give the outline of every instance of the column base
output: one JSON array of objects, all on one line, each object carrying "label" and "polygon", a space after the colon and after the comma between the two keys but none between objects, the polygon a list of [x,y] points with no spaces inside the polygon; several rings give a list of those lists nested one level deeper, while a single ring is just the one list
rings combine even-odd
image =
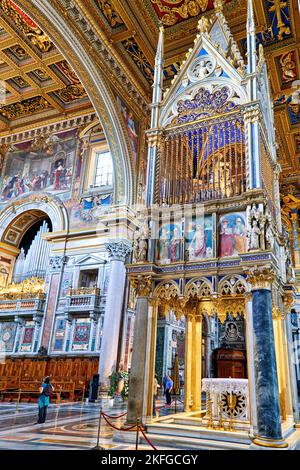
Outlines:
[{"label": "column base", "polygon": [[283,439],[272,439],[259,436],[255,436],[252,440],[252,444],[262,447],[273,448],[286,448],[288,447],[288,443]]}]

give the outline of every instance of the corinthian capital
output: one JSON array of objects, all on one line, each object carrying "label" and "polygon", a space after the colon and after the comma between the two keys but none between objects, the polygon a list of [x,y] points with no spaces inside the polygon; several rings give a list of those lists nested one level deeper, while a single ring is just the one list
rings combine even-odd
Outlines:
[{"label": "corinthian capital", "polygon": [[127,256],[131,253],[132,249],[132,246],[130,242],[126,240],[114,240],[105,244],[105,247],[109,255],[110,261],[117,260],[125,262]]},{"label": "corinthian capital", "polygon": [[259,267],[255,266],[246,270],[247,277],[247,281],[251,284],[252,290],[261,289],[271,289],[271,286],[274,281],[276,276],[274,270],[267,266],[263,266]]},{"label": "corinthian capital", "polygon": [[132,287],[136,290],[137,296],[142,297],[149,297],[151,292],[152,286],[152,280],[151,276],[143,276],[141,275],[131,280]]}]

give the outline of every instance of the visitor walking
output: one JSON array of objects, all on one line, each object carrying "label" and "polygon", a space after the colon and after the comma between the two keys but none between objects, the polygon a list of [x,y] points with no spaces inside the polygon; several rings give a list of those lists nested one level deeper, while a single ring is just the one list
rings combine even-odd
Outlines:
[{"label": "visitor walking", "polygon": [[165,387],[166,400],[166,404],[169,405],[171,404],[171,391],[173,387],[173,381],[169,375],[167,374],[166,373],[167,379]]},{"label": "visitor walking", "polygon": [[38,420],[37,424],[41,424],[45,423],[46,418],[47,414],[47,410],[50,402],[51,393],[55,390],[50,382],[50,377],[46,377],[43,382],[39,390],[40,394],[38,402],[39,411],[38,414]]}]

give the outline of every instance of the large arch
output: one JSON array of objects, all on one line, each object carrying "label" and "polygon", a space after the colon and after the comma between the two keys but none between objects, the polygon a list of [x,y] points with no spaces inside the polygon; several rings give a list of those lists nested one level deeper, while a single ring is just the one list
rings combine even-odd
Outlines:
[{"label": "large arch", "polygon": [[26,0],[14,0],[14,3],[39,25],[74,69],[81,81],[97,114],[104,131],[113,158],[115,178],[115,193],[118,198],[115,202],[125,204],[133,204],[134,192],[134,186],[132,166],[130,159],[129,146],[126,142],[127,138],[122,123],[122,119],[114,96],[98,64],[92,60],[90,52],[92,48],[91,44],[67,21],[68,13],[62,6],[58,7],[59,2],[54,3],[47,0],[37,0],[33,2]]},{"label": "large arch", "polygon": [[17,248],[24,232],[34,223],[45,216],[49,217],[52,223],[53,231],[60,232],[68,230],[68,217],[67,212],[63,204],[55,197],[44,194],[24,197],[19,198],[4,208],[0,213],[0,243],[8,244]]}]

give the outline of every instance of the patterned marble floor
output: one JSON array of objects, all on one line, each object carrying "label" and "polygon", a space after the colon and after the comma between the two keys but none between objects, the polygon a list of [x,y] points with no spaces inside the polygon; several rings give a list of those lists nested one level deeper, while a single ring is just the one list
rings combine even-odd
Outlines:
[{"label": "patterned marble floor", "polygon": [[[0,449],[13,450],[86,450],[94,448],[97,442],[97,438],[99,414],[99,404],[81,403],[64,403],[60,405],[50,404],[46,423],[41,425],[36,424],[37,414],[37,405],[21,403],[17,412],[15,403],[0,403]],[[114,450],[132,450],[136,447],[125,444],[118,444],[113,442],[113,430],[102,417],[101,424],[101,433],[99,443],[102,448]],[[126,412],[126,406],[122,403],[106,411],[109,416],[116,416]],[[164,403],[160,402],[157,406],[161,415],[174,413],[174,404],[170,409],[164,407]],[[119,429],[124,423],[126,417],[110,420]],[[141,449],[151,449],[146,442],[138,447]],[[178,403],[177,407],[179,412],[182,405]],[[166,448],[159,447],[160,450],[166,450]]]}]

